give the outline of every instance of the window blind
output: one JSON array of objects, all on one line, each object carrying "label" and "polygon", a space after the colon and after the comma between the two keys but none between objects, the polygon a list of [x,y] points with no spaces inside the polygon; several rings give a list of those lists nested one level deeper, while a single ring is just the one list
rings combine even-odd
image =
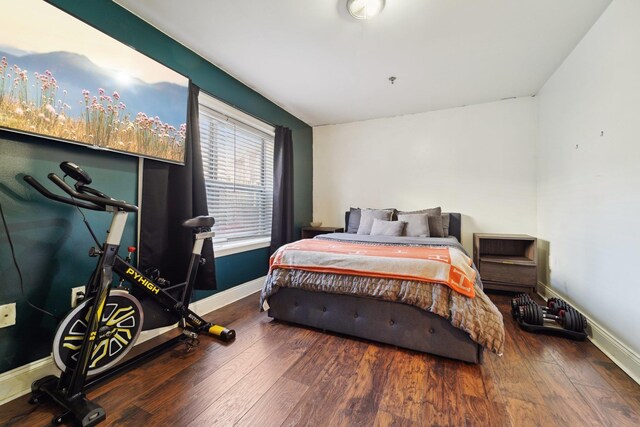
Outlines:
[{"label": "window blind", "polygon": [[270,237],[272,221],[273,179],[273,154],[274,136],[249,123],[231,117],[204,103],[200,101],[200,129],[203,165],[209,211],[216,221],[214,228],[216,235],[214,243],[264,237]]}]

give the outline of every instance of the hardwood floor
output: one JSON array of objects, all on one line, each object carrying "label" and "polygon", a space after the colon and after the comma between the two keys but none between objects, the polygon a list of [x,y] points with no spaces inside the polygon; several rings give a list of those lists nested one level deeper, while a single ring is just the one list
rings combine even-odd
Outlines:
[{"label": "hardwood floor", "polygon": [[[108,382],[88,395],[107,410],[107,420],[103,425],[136,426],[172,425],[177,426],[323,426],[419,426],[436,425],[547,426],[640,426],[640,387],[591,343],[525,333],[517,328],[509,313],[510,296],[490,295],[504,314],[507,339],[504,357],[486,352],[483,365],[473,365],[278,322],[257,311],[258,296],[254,294],[206,317],[235,328],[239,336],[233,344],[227,345],[203,336],[199,348],[187,354],[181,345],[159,356],[140,367]],[[50,403],[30,406],[26,395],[0,407],[0,426],[45,426],[60,410]]]}]

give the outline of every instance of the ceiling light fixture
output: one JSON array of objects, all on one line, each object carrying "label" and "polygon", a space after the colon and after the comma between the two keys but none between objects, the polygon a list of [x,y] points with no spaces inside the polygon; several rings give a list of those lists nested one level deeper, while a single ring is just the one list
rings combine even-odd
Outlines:
[{"label": "ceiling light fixture", "polygon": [[347,9],[354,18],[364,20],[369,19],[379,14],[383,9],[385,5],[385,0],[347,0]]}]

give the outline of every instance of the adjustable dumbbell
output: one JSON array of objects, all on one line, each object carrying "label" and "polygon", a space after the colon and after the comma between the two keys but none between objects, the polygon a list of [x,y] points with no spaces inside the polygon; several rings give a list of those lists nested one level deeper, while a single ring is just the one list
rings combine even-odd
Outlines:
[{"label": "adjustable dumbbell", "polygon": [[[520,314],[520,307],[527,305],[539,305],[527,294],[520,294],[511,300],[512,312],[512,316],[516,319]],[[558,303],[552,304],[548,307],[546,306],[540,306],[544,312],[552,314],[557,314],[560,309],[566,309],[571,307],[563,301],[563,305],[559,305]]]},{"label": "adjustable dumbbell", "polygon": [[565,329],[578,332],[583,332],[587,325],[586,318],[580,313],[573,309],[565,310],[560,310],[559,315],[557,316],[549,313],[545,313],[541,307],[537,305],[526,305],[521,307],[520,311],[520,315],[523,321],[532,325],[544,325],[545,320],[552,320],[560,324]]},{"label": "adjustable dumbbell", "polygon": [[564,303],[565,302],[564,300],[560,298],[552,297],[547,300],[547,305],[548,305],[557,301],[560,302]]},{"label": "adjustable dumbbell", "polygon": [[534,303],[533,299],[527,294],[519,294],[511,300],[512,316],[515,318],[518,314],[518,307],[529,303]]},{"label": "adjustable dumbbell", "polygon": [[563,327],[566,329],[579,332],[583,332],[587,326],[587,322],[586,317],[576,310],[571,307],[570,306],[567,310],[562,310],[564,314],[563,319]]},{"label": "adjustable dumbbell", "polygon": [[573,309],[573,307],[563,300],[558,298],[550,298],[547,302],[547,307],[551,309],[553,311],[557,313],[561,310],[565,310]]},{"label": "adjustable dumbbell", "polygon": [[526,304],[528,302],[534,302],[534,300],[527,294],[519,294],[511,300],[511,303],[512,309],[516,309],[518,306]]},{"label": "adjustable dumbbell", "polygon": [[532,301],[528,301],[522,304],[521,304],[516,308],[516,312],[514,313],[514,317],[522,317],[523,307],[531,305],[536,305],[541,309],[544,314],[554,315],[559,316],[561,311],[574,310],[572,307],[567,304],[559,305],[553,305],[550,307],[539,305]]},{"label": "adjustable dumbbell", "polygon": [[[543,310],[552,314],[557,314],[561,310],[566,310],[574,308],[563,300],[558,298],[550,298],[547,302],[547,307],[542,306]],[[535,301],[527,294],[520,294],[511,300],[512,310],[512,314],[515,318],[519,313],[518,307],[529,304],[535,304]]]}]

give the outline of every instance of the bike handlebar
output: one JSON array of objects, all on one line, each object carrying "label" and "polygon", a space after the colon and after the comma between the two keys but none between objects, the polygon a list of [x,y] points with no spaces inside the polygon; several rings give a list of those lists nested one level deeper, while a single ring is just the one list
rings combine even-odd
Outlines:
[{"label": "bike handlebar", "polygon": [[52,200],[71,205],[76,205],[82,208],[99,211],[105,211],[104,206],[99,206],[94,204],[90,204],[82,201],[74,201],[73,199],[64,197],[56,194],[52,193],[48,190],[38,181],[30,175],[26,175],[22,179],[30,185],[41,194],[47,198]]},{"label": "bike handlebar", "polygon": [[138,207],[127,203],[123,201],[119,201],[108,197],[101,197],[91,194],[80,193],[70,186],[54,173],[49,173],[48,178],[64,191],[74,198],[86,201],[98,205],[115,207],[127,212],[138,212]]},{"label": "bike handlebar", "polygon": [[50,173],[48,177],[51,181],[72,197],[72,198],[63,197],[50,192],[35,179],[31,176],[27,175],[23,179],[40,193],[47,198],[64,203],[92,210],[105,211],[107,206],[122,210],[128,212],[138,212],[138,207],[122,201],[115,200],[94,189],[89,189],[90,194],[79,192],[70,186],[54,173]]}]

